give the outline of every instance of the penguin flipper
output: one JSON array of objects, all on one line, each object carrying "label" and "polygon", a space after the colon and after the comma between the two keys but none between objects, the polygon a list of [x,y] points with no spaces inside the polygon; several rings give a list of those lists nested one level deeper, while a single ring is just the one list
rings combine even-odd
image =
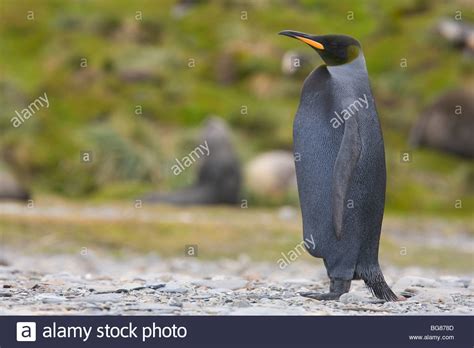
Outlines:
[{"label": "penguin flipper", "polygon": [[342,229],[344,212],[347,205],[346,198],[353,172],[360,157],[362,146],[357,119],[354,115],[345,122],[344,134],[341,143],[340,147],[334,166],[332,188],[332,203],[334,231],[338,240],[340,240],[342,236]]}]

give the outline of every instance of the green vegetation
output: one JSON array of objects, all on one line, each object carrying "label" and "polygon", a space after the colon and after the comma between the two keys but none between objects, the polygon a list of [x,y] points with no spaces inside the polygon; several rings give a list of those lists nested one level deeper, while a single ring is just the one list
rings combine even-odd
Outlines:
[{"label": "green vegetation", "polygon": [[[292,148],[292,121],[304,76],[321,61],[304,46],[275,34],[284,28],[314,33],[346,33],[357,37],[363,45],[386,140],[389,179],[387,209],[397,213],[468,214],[474,207],[472,180],[474,169],[473,162],[428,150],[414,150],[411,164],[400,164],[400,151],[408,149],[407,141],[410,128],[422,109],[439,94],[449,89],[472,83],[473,64],[433,32],[434,23],[442,17],[452,17],[460,9],[464,20],[474,19],[466,1],[432,1],[424,0],[378,1],[199,1],[185,10],[178,10],[175,0],[153,1],[119,1],[1,0],[0,5],[0,132],[0,148],[5,159],[38,194],[46,193],[91,199],[130,198],[153,187],[165,190],[184,185],[192,179],[191,170],[178,177],[171,175],[169,164],[187,150],[202,120],[212,114],[220,115],[230,123],[235,133],[238,150],[244,162],[263,150]],[[11,127],[10,120],[16,110],[20,110],[44,92],[48,94],[51,106],[40,111],[18,129]],[[280,66],[281,58],[286,50],[296,50],[311,57],[310,65],[294,76],[283,76]],[[94,151],[94,162],[88,166],[80,162],[80,151]],[[463,209],[454,209],[454,203],[462,199]],[[28,11],[34,11],[34,20],[27,20]],[[407,68],[400,68],[401,59],[407,59]],[[244,104],[249,113],[243,116],[240,111]],[[348,20],[348,11],[353,11],[354,19]],[[136,20],[137,11],[141,11],[142,20]],[[136,114],[137,106],[141,107],[142,114]]]}]

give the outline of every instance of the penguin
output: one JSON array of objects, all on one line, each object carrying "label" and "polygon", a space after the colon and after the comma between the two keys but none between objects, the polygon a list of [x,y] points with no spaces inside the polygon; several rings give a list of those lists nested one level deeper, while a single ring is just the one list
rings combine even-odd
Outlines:
[{"label": "penguin", "polygon": [[374,100],[371,91],[365,60],[360,43],[354,38],[344,35],[312,35],[286,29],[278,34],[301,40],[315,50],[325,63],[318,67],[304,80],[300,101],[293,123],[293,140],[298,191],[302,215],[304,241],[315,241],[304,245],[312,256],[323,259],[330,282],[329,293],[304,292],[299,295],[318,300],[336,300],[350,289],[352,280],[362,279],[376,297],[386,301],[400,300],[387,285],[378,262],[378,252],[385,201],[386,173],[383,138]]}]

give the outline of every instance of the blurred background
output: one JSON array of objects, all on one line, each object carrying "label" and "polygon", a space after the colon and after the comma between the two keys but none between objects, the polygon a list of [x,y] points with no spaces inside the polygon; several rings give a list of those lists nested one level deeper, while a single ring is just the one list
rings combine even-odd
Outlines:
[{"label": "blurred background", "polygon": [[[0,199],[0,224],[3,246],[18,246],[29,252],[80,252],[83,248],[108,250],[118,254],[130,251],[182,257],[186,245],[198,245],[200,258],[233,257],[244,254],[257,259],[275,260],[301,240],[301,229],[292,155],[292,123],[304,79],[322,60],[304,44],[276,35],[285,28],[316,34],[342,33],[356,37],[362,44],[385,138],[388,181],[381,260],[403,267],[413,265],[466,272],[472,271],[474,166],[473,124],[474,40],[472,2],[467,0],[333,1],[279,0],[235,1],[178,0],[150,1],[24,1],[0,0]],[[200,206],[155,205],[154,192],[174,192],[200,183],[203,162],[190,165],[177,176],[172,168],[206,139],[209,123],[218,123],[222,140],[234,157],[233,171],[238,189],[230,202],[217,198],[212,203],[234,203]],[[34,114],[15,128],[11,119],[46,93],[49,103],[34,109]],[[91,161],[84,161],[84,154],[91,154]]]}]

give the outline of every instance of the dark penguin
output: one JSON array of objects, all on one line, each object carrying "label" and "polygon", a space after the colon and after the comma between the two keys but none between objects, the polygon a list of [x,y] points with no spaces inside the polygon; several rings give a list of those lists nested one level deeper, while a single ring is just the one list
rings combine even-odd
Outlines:
[{"label": "dark penguin", "polygon": [[306,79],[303,86],[299,107],[295,117],[293,130],[296,172],[303,221],[304,239],[315,243],[305,243],[311,256],[323,258],[330,281],[330,292],[322,294],[310,292],[301,295],[320,300],[336,300],[342,294],[348,292],[353,279],[363,279],[377,298],[394,301],[398,299],[386,283],[378,262],[378,253],[385,198],[386,175],[383,139],[374,101],[371,91],[364,56],[359,42],[352,37],[341,35],[329,35],[315,36],[293,31],[283,31],[279,34],[301,40],[316,50],[326,64],[318,67]]},{"label": "dark penguin", "polygon": [[199,165],[196,183],[190,187],[174,192],[165,194],[157,193],[153,193],[143,198],[144,202],[157,203],[161,202],[179,205],[233,204],[237,204],[240,199],[241,184],[242,180],[240,163],[232,143],[231,133],[226,123],[221,118],[213,117],[206,121],[205,125],[202,132],[201,141],[208,145],[209,155],[199,159]]}]

